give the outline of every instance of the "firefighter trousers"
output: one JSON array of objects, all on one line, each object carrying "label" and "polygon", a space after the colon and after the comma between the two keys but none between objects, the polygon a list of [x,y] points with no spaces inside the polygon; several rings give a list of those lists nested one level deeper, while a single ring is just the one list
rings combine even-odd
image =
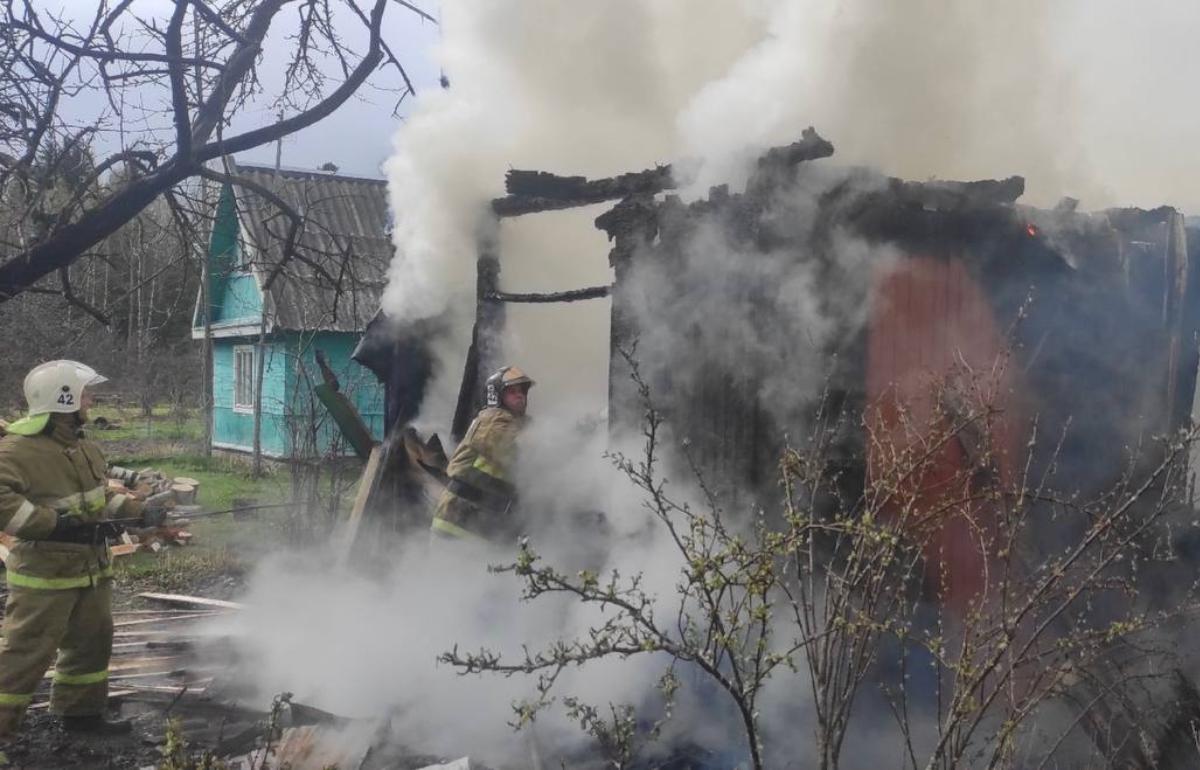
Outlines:
[{"label": "firefighter trousers", "polygon": [[95,586],[63,589],[37,589],[10,585],[3,627],[3,642],[0,646],[0,736],[10,735],[18,729],[25,710],[50,665],[54,664],[50,708],[53,713],[66,716],[101,715],[107,703],[108,669],[112,646],[111,579],[100,579]]}]

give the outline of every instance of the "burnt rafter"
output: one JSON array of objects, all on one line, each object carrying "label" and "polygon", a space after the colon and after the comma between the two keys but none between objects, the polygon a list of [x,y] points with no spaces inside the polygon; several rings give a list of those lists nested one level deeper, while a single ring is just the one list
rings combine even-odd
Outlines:
[{"label": "burnt rafter", "polygon": [[808,127],[802,131],[801,139],[788,145],[768,149],[758,160],[758,168],[794,166],[802,162],[820,159],[832,156],[834,152],[834,145],[819,135],[814,128]]},{"label": "burnt rafter", "polygon": [[[492,200],[492,210],[499,218],[572,208],[636,196],[651,196],[678,186],[673,166],[669,164],[638,172],[632,172],[609,178],[590,180],[582,176],[563,176],[541,171],[511,169],[506,174],[506,196]],[[834,146],[810,127],[802,132],[801,139],[788,145],[768,149],[759,160],[757,176],[760,180],[770,178],[803,162],[829,157],[834,153]]]},{"label": "burnt rafter", "polygon": [[960,182],[935,180],[926,182],[912,182],[889,178],[889,192],[900,202],[920,205],[924,208],[943,211],[964,209],[979,206],[1012,204],[1024,194],[1025,180],[1020,176],[1012,176],[1002,180],[984,180]]},{"label": "burnt rafter", "polygon": [[611,286],[603,285],[581,289],[548,293],[513,293],[497,291],[486,292],[483,296],[484,300],[496,302],[521,303],[543,303],[570,302],[608,297]]},{"label": "burnt rafter", "polygon": [[581,176],[565,177],[546,172],[513,169],[506,173],[506,197],[493,200],[492,209],[497,216],[504,217],[583,206],[640,194],[653,194],[676,187],[671,165],[664,165],[648,170],[623,174],[615,177],[591,180]]},{"label": "burnt rafter", "polygon": [[1045,244],[1027,235],[1024,218],[1017,213],[1014,203],[1024,193],[1024,178],[1016,176],[1001,180],[956,181],[944,180],[913,182],[892,178],[874,178],[868,175],[851,175],[822,196],[822,204],[831,220],[850,227],[861,236],[871,240],[891,241],[910,251],[939,254],[960,252],[969,243],[977,247],[985,232],[1002,239],[1015,238],[1031,247],[1048,248]]}]

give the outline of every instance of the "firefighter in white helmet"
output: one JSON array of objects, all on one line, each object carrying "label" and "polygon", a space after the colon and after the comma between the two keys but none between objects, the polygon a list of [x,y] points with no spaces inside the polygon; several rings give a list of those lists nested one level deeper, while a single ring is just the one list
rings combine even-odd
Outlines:
[{"label": "firefighter in white helmet", "polygon": [[129,722],[109,722],[104,718],[113,629],[111,611],[112,566],[106,539],[119,531],[104,519],[139,517],[143,504],[127,495],[112,493],[106,485],[106,463],[98,447],[81,433],[92,399],[89,389],[107,380],[86,364],[61,360],[38,365],[26,376],[23,387],[29,414],[8,426],[8,434],[0,442],[0,529],[17,539],[7,561],[8,594],[0,655],[0,739],[15,733],[39,682],[53,663],[51,706],[66,730],[107,734],[129,731]]},{"label": "firefighter in white helmet", "polygon": [[536,383],[517,367],[507,366],[493,373],[486,382],[486,405],[473,421],[453,455],[447,467],[449,482],[439,501],[432,523],[432,532],[439,536],[462,539],[480,538],[491,539],[510,534],[514,525],[512,508],[515,500],[515,489],[511,476],[515,460],[517,436],[525,424],[529,389]]}]

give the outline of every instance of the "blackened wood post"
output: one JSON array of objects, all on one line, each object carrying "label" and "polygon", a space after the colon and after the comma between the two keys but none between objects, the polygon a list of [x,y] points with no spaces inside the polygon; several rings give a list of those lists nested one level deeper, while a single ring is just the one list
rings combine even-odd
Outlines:
[{"label": "blackened wood post", "polygon": [[608,420],[610,436],[629,428],[636,428],[642,414],[637,402],[638,395],[624,354],[633,351],[638,337],[636,306],[636,289],[633,278],[634,256],[653,240],[657,232],[657,207],[651,195],[629,197],[595,220],[596,226],[607,233],[614,244],[609,256],[610,265],[615,272],[611,292],[609,384],[608,391]]},{"label": "blackened wood post", "polygon": [[502,349],[501,345],[506,315],[504,303],[488,298],[499,291],[500,262],[495,238],[490,236],[481,237],[477,269],[476,316],[451,432],[455,442],[462,438],[478,410],[483,406],[483,385],[490,372],[501,365]]},{"label": "blackened wood post", "polygon": [[1191,352],[1196,347],[1193,338],[1194,330],[1189,321],[1186,302],[1189,290],[1190,269],[1185,218],[1182,213],[1173,211],[1166,217],[1167,239],[1164,264],[1165,284],[1163,315],[1168,337],[1167,380],[1164,429],[1170,431],[1188,427],[1192,407],[1196,366]]}]

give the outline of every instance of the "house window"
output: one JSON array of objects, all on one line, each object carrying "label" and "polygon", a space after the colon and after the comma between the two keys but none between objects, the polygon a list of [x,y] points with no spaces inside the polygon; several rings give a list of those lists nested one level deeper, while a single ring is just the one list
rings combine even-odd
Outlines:
[{"label": "house window", "polygon": [[256,372],[254,350],[253,346],[234,346],[233,353],[234,410],[238,412],[254,413],[255,391],[254,386]]}]

